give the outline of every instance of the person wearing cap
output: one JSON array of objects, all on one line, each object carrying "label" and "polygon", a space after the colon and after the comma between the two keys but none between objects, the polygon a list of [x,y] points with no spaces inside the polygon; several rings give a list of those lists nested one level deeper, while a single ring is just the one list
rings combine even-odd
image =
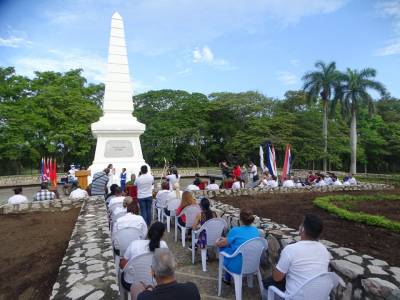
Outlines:
[{"label": "person wearing cap", "polygon": [[12,204],[13,205],[15,204],[28,203],[28,200],[26,196],[22,195],[22,188],[23,187],[19,186],[13,189],[15,195],[11,196],[8,200],[8,204]]},{"label": "person wearing cap", "polygon": [[117,231],[122,229],[131,227],[136,228],[142,233],[143,238],[146,237],[148,228],[146,223],[143,217],[139,215],[139,211],[138,202],[134,201],[132,197],[128,196],[123,199],[123,207],[127,210],[127,214],[117,219],[113,227],[113,235]]}]

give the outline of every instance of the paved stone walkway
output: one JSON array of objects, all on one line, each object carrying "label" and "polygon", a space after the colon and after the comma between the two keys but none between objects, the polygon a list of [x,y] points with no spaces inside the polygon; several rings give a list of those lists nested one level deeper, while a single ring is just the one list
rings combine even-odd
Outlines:
[{"label": "paved stone walkway", "polygon": [[[222,292],[221,297],[217,297],[217,288],[218,280],[217,282],[218,268],[218,260],[214,259],[207,262],[207,272],[203,272],[201,266],[201,261],[200,252],[197,253],[194,266],[191,261],[191,251],[188,250],[188,241],[185,249],[178,238],[178,242],[174,242],[174,232],[172,228],[170,234],[165,234],[165,239],[169,247],[174,254],[178,262],[177,275],[178,281],[183,282],[190,281],[195,283],[199,289],[201,294],[201,299],[235,299],[234,290],[234,285],[228,286],[222,283]],[[248,288],[245,279],[243,283],[243,299],[261,299],[260,293],[256,278],[254,277],[254,288]]]},{"label": "paved stone walkway", "polygon": [[110,237],[104,202],[94,197],[84,202],[81,212],[78,218],[59,272],[57,280],[53,288],[52,299],[118,299],[119,295]]}]

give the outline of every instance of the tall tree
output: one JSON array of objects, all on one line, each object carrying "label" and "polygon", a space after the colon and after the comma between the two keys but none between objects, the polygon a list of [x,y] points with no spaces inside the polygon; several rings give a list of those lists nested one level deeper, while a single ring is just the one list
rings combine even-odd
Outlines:
[{"label": "tall tree", "polygon": [[323,109],[323,143],[324,147],[323,158],[323,170],[326,171],[327,169],[328,145],[328,112],[329,102],[333,99],[336,90],[339,84],[340,72],[336,70],[336,65],[334,61],[328,64],[318,60],[315,64],[316,71],[307,72],[303,77],[304,84],[303,88],[307,93],[308,99],[314,102],[318,101],[319,97],[322,101]]},{"label": "tall tree", "polygon": [[372,79],[376,76],[376,70],[370,68],[362,69],[361,71],[353,70],[348,68],[346,73],[341,75],[342,84],[340,90],[340,94],[339,98],[342,104],[342,111],[346,116],[351,118],[350,127],[350,143],[351,153],[350,172],[354,174],[357,172],[357,112],[362,105],[367,106],[372,113],[373,107],[373,99],[369,92],[370,90],[374,90],[381,94],[382,96],[386,94],[386,90],[382,83],[381,83]]}]

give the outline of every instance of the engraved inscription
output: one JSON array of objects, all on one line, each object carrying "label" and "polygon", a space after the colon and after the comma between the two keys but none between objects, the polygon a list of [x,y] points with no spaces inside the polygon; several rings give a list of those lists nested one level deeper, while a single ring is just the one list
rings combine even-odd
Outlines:
[{"label": "engraved inscription", "polygon": [[127,140],[110,140],[112,141],[107,141],[105,147],[105,152],[104,156],[107,157],[132,157],[134,153],[133,152],[133,148],[131,142]]}]

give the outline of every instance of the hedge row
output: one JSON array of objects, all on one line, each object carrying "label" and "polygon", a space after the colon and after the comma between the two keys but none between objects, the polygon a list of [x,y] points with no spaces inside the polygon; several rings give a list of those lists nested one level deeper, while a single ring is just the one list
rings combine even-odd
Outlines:
[{"label": "hedge row", "polygon": [[331,202],[342,202],[348,207],[349,202],[368,201],[400,201],[400,195],[379,195],[366,195],[356,196],[344,195],[330,196],[320,197],[316,198],[313,202],[316,206],[336,215],[341,218],[348,220],[359,222],[374,226],[381,227],[397,232],[400,232],[400,223],[389,219],[383,216],[373,215],[361,212],[354,212],[350,211],[345,208],[340,208]]}]

